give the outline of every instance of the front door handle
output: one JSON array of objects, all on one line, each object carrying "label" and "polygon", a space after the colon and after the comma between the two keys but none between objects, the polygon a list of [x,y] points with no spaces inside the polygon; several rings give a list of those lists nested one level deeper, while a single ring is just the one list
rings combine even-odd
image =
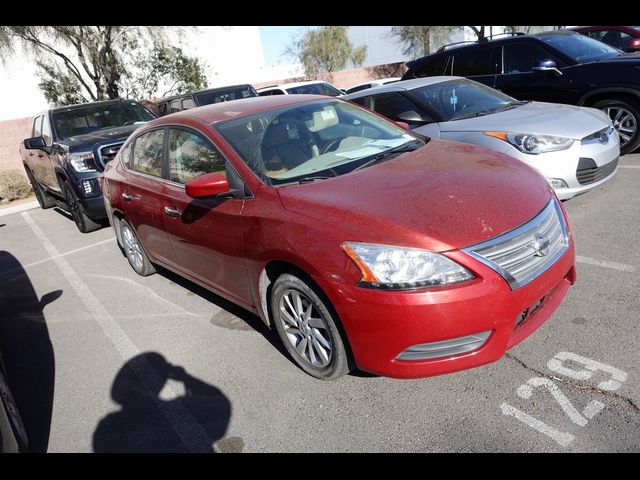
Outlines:
[{"label": "front door handle", "polygon": [[44,157],[44,154],[38,154],[37,157],[40,158]]},{"label": "front door handle", "polygon": [[124,201],[125,200],[127,202],[131,202],[133,200],[133,196],[129,194],[125,193],[121,193],[123,194],[121,195]]},{"label": "front door handle", "polygon": [[179,217],[181,216],[181,212],[179,210],[168,207],[164,207],[164,210],[167,215],[171,217]]}]

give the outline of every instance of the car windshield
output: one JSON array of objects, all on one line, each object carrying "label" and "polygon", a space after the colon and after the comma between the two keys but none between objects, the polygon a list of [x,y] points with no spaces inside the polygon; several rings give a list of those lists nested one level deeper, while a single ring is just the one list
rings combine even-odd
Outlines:
[{"label": "car windshield", "polygon": [[414,150],[424,145],[422,141],[396,125],[352,104],[336,100],[321,100],[273,109],[213,125],[260,179],[269,185],[277,186],[286,184],[299,183],[338,176],[383,160],[390,159],[406,151]]},{"label": "car windshield", "polygon": [[312,83],[314,84],[309,84],[292,87],[286,89],[288,93],[293,94],[314,94],[332,96],[336,96],[343,95],[343,92],[329,84],[325,83]]},{"label": "car windshield", "polygon": [[606,44],[587,36],[578,34],[572,35],[544,35],[539,37],[541,40],[557,49],[578,63],[582,63],[596,60],[612,58],[621,54],[620,51]]},{"label": "car windshield", "polygon": [[477,82],[465,79],[455,79],[416,88],[409,92],[429,109],[434,111],[445,121],[450,121],[479,116],[493,113],[517,106],[522,103],[507,95]]},{"label": "car windshield", "polygon": [[194,95],[198,106],[202,106],[217,103],[233,100],[254,97],[258,96],[256,90],[250,85],[245,85],[243,86],[233,87],[209,91],[199,92]]},{"label": "car windshield", "polygon": [[155,118],[153,114],[137,102],[128,101],[99,104],[88,104],[82,107],[55,112],[52,115],[53,122],[58,138],[62,139],[85,134],[101,130],[123,126],[143,124]]}]

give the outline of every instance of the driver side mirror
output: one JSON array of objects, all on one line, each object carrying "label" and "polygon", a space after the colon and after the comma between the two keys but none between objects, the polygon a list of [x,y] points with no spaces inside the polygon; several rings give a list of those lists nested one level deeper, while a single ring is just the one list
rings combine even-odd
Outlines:
[{"label": "driver side mirror", "polygon": [[535,72],[552,72],[560,77],[563,73],[558,69],[555,61],[548,59],[544,59],[539,61],[538,61],[532,69]]},{"label": "driver side mirror", "polygon": [[630,40],[625,50],[625,51],[629,53],[636,52],[640,51],[640,38],[636,38]]},{"label": "driver side mirror", "polygon": [[189,181],[185,185],[185,190],[187,195],[194,198],[201,198],[214,196],[230,192],[229,191],[229,184],[227,178],[218,172],[213,172],[196,177]]},{"label": "driver side mirror", "polygon": [[29,138],[24,140],[24,145],[26,149],[42,149],[46,148],[46,144],[44,138],[41,136],[37,137],[35,137]]},{"label": "driver side mirror", "polygon": [[421,116],[421,115],[414,111],[411,110],[409,111],[402,112],[396,116],[396,120],[402,122],[409,124],[416,124],[423,125],[430,122],[426,119]]}]

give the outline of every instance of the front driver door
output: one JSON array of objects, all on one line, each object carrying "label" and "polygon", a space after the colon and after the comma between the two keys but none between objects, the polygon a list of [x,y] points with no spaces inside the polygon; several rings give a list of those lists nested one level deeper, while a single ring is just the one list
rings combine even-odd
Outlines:
[{"label": "front driver door", "polygon": [[184,184],[189,180],[205,173],[219,172],[226,176],[228,166],[220,153],[204,135],[194,130],[181,127],[171,127],[168,134],[168,170],[167,198],[163,206],[165,227],[175,252],[177,264],[183,273],[224,293],[243,305],[250,306],[251,299],[242,242],[241,214],[245,200],[232,198],[191,198],[186,194]]}]

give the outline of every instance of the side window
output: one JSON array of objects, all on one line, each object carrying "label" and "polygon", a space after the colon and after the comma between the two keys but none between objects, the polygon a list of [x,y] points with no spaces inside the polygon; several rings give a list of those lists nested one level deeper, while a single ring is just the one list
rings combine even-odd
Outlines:
[{"label": "side window", "polygon": [[132,147],[134,143],[133,141],[129,141],[125,147],[120,150],[119,154],[122,161],[125,165],[130,168],[131,166],[131,155]]},{"label": "side window", "polygon": [[422,115],[423,113],[419,107],[402,95],[398,93],[390,93],[377,96],[372,96],[370,108],[374,111],[390,119],[395,121],[400,113],[413,110]]},{"label": "side window", "polygon": [[50,141],[52,140],[50,123],[49,120],[48,115],[45,114],[42,118],[42,128],[41,133],[46,145],[50,146],[52,142]]},{"label": "side window", "polygon": [[137,137],[133,150],[133,155],[130,164],[130,168],[136,171],[144,173],[158,177],[162,177],[162,159],[164,132],[164,129],[158,129]]},{"label": "side window", "polygon": [[43,116],[41,115],[42,116],[38,116],[34,119],[32,131],[32,137],[38,137],[42,135],[42,122]]},{"label": "side window", "polygon": [[286,93],[283,90],[279,89],[274,89],[271,94],[274,95],[283,95]]},{"label": "side window", "polygon": [[168,113],[175,113],[180,111],[180,100],[178,99],[174,100],[172,100],[169,105],[169,108],[170,112]]},{"label": "side window", "polygon": [[177,182],[183,184],[191,179],[206,173],[219,172],[226,176],[225,162],[222,156],[213,146],[200,135],[186,130],[178,129],[169,129],[169,177],[171,181]]},{"label": "side window", "polygon": [[189,97],[182,100],[182,110],[185,110],[193,108],[196,106],[194,101],[193,98]]},{"label": "side window", "polygon": [[436,76],[443,75],[443,71],[444,69],[447,58],[448,57],[444,55],[429,61],[419,68],[415,73],[415,77],[421,77]]},{"label": "side window", "polygon": [[466,77],[471,76],[484,75],[493,74],[492,62],[494,49],[488,48],[472,50],[466,52],[455,54],[453,58],[453,75]]},{"label": "side window", "polygon": [[537,45],[529,43],[510,43],[504,45],[504,74],[513,73],[531,72],[536,63],[541,60],[548,59],[554,60],[560,67],[560,62],[555,57],[551,55],[545,50]]},{"label": "side window", "polygon": [[158,106],[159,115],[162,116],[166,115],[169,113],[168,108],[168,103],[164,102],[162,104],[161,102]]},{"label": "side window", "polygon": [[362,97],[358,98],[350,100],[352,102],[364,107],[365,105],[365,103],[368,97]]}]

